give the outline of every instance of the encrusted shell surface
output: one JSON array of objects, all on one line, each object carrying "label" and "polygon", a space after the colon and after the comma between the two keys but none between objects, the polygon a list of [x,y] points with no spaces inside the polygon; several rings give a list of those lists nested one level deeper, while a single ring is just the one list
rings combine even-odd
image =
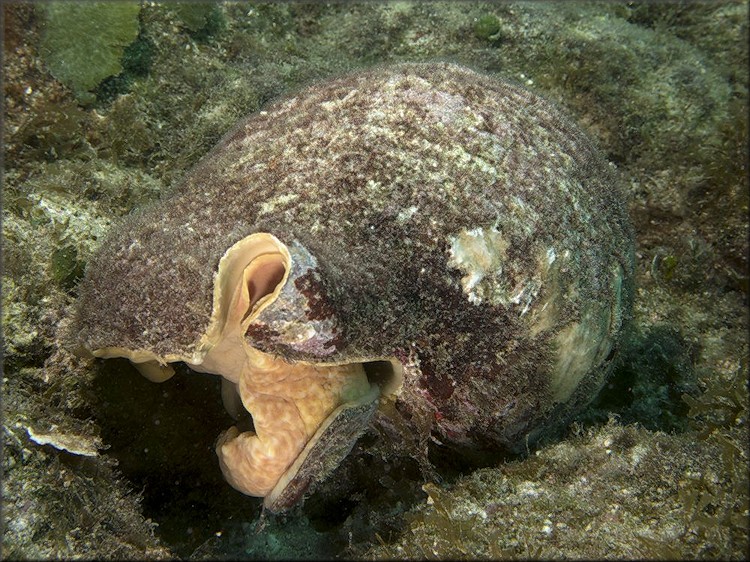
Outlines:
[{"label": "encrusted shell surface", "polygon": [[407,418],[429,419],[434,435],[448,445],[513,447],[590,399],[604,382],[632,297],[633,247],[631,227],[610,166],[581,130],[550,103],[523,88],[452,64],[396,64],[324,81],[272,104],[242,121],[190,172],[170,197],[132,216],[107,239],[86,273],[76,318],[79,343],[89,350],[131,350],[164,362],[199,357],[214,309],[214,284],[219,263],[228,248],[253,233],[270,233],[288,249],[292,264],[276,297],[253,321],[245,335],[250,346],[295,361],[335,363],[393,358],[403,365],[402,386],[389,389],[399,411]]}]

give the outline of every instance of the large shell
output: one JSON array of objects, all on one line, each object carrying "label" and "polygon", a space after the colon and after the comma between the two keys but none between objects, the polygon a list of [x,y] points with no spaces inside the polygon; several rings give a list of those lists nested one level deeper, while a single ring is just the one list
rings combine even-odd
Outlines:
[{"label": "large shell", "polygon": [[[610,167],[583,133],[548,102],[523,88],[450,64],[404,64],[352,74],[317,84],[246,118],[201,161],[169,198],[128,219],[106,241],[87,269],[76,320],[80,344],[100,357],[126,356],[158,380],[168,362],[183,361],[198,369],[222,374],[241,388],[241,377],[214,369],[222,328],[242,295],[231,297],[238,283],[250,283],[243,302],[253,314],[239,316],[245,346],[297,364],[355,365],[370,361],[392,361],[391,375],[369,379],[404,415],[431,419],[433,434],[448,445],[514,447],[590,399],[603,383],[632,299],[633,247],[631,228]],[[340,393],[323,415],[330,429],[301,437],[306,452],[324,449],[318,439],[335,441],[343,423],[330,423],[344,405],[370,403],[367,384]],[[258,426],[263,412],[242,397]],[[334,447],[336,460],[349,451],[346,444]],[[263,280],[254,298],[252,276]],[[350,443],[359,433],[353,430],[343,441]],[[251,257],[236,258],[252,245]]]}]

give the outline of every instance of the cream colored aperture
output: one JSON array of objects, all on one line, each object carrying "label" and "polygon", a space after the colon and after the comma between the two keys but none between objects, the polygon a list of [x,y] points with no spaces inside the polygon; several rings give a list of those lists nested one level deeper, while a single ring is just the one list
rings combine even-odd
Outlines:
[{"label": "cream colored aperture", "polygon": [[126,357],[151,381],[162,382],[175,374],[169,363],[183,360],[192,370],[220,375],[224,378],[222,396],[228,411],[235,416],[241,412],[240,404],[252,415],[254,431],[242,432],[234,426],[219,436],[216,450],[225,479],[238,490],[251,496],[266,496],[283,477],[284,482],[294,476],[286,472],[324,422],[343,404],[352,403],[379,392],[378,387],[369,382],[362,363],[330,364],[298,362],[294,363],[258,350],[249,345],[245,337],[249,324],[275,300],[287,280],[291,265],[290,253],[284,244],[269,233],[256,233],[242,239],[228,249],[220,261],[214,284],[213,313],[206,332],[190,357],[174,354],[159,356],[150,351],[111,347],[95,350],[94,355],[101,358]]}]

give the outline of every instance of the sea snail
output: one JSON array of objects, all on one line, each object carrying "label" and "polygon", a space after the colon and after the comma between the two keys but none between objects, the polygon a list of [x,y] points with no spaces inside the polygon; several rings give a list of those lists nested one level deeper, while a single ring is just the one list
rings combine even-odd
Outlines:
[{"label": "sea snail", "polygon": [[294,504],[314,482],[346,455],[380,406],[391,403],[407,415],[429,416],[432,436],[449,445],[515,447],[588,402],[601,387],[610,368],[632,300],[633,234],[612,169],[582,131],[548,102],[524,88],[450,63],[383,66],[318,83],[276,102],[242,120],[185,178],[169,197],[127,218],[106,240],[86,270],[74,319],[77,345],[99,358],[126,357],[151,380],[164,380],[174,373],[169,363],[184,362],[193,370],[223,376],[225,403],[230,411],[245,409],[252,415],[254,431],[225,430],[215,448],[228,483],[277,511]]}]

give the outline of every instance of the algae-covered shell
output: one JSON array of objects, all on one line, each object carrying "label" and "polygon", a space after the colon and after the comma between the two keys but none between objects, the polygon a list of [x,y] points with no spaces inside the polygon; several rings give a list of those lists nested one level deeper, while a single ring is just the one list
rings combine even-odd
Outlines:
[{"label": "algae-covered shell", "polygon": [[430,419],[432,435],[447,445],[514,447],[594,397],[606,375],[632,299],[633,247],[631,227],[610,166],[578,127],[545,100],[523,88],[452,64],[401,64],[359,72],[316,84],[247,117],[198,163],[170,197],[130,217],[112,233],[90,264],[82,285],[75,323],[80,345],[99,357],[126,356],[156,381],[170,376],[170,362],[183,361],[196,370],[220,374],[227,380],[226,403],[237,409],[237,396],[253,418],[254,432],[239,433],[236,427],[223,434],[216,448],[227,480],[244,493],[262,496],[273,510],[288,506],[347,453],[380,402],[391,400],[406,418]]}]

